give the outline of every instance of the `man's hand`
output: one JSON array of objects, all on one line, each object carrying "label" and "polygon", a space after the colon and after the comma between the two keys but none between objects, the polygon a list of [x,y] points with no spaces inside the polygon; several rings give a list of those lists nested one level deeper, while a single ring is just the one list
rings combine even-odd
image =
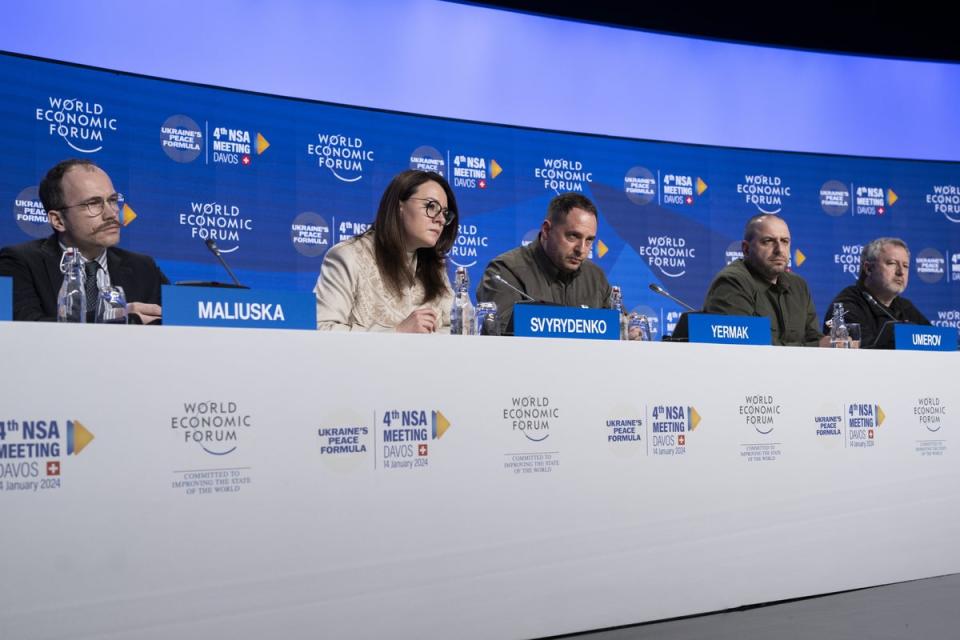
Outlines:
[{"label": "man's hand", "polygon": [[148,324],[161,320],[162,312],[161,306],[154,304],[135,302],[127,304],[127,309],[128,315],[134,314],[138,316],[142,324]]},{"label": "man's hand", "polygon": [[415,310],[396,327],[396,332],[405,333],[434,333],[437,329],[438,319],[436,311],[430,308],[420,308]]}]

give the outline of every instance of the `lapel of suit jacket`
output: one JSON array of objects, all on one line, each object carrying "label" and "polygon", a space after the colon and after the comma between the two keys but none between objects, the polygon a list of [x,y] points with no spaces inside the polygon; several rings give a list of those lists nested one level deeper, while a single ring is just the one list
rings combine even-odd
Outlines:
[{"label": "lapel of suit jacket", "polygon": [[125,260],[115,251],[111,248],[107,248],[107,264],[112,286],[120,286],[129,294],[130,283],[132,282],[132,269],[127,265]]},{"label": "lapel of suit jacket", "polygon": [[63,274],[60,268],[60,264],[62,257],[62,251],[59,245],[57,235],[55,232],[45,240],[41,247],[42,259],[54,296],[56,296],[59,290],[63,280]]}]

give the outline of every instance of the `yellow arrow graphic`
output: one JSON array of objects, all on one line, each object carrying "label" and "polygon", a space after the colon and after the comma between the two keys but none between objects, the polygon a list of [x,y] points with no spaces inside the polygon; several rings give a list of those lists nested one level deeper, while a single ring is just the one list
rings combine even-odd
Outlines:
[{"label": "yellow arrow graphic", "polygon": [[256,138],[256,149],[258,155],[262,154],[270,145],[270,144],[261,133],[258,132]]},{"label": "yellow arrow graphic", "polygon": [[121,222],[123,226],[129,225],[133,220],[137,218],[137,215],[133,209],[128,205],[124,204],[121,216]]},{"label": "yellow arrow graphic", "polygon": [[434,438],[441,438],[449,428],[451,424],[447,418],[439,411],[433,411],[434,433]]},{"label": "yellow arrow graphic", "polygon": [[94,435],[77,420],[68,423],[68,455],[80,453],[94,438]]}]

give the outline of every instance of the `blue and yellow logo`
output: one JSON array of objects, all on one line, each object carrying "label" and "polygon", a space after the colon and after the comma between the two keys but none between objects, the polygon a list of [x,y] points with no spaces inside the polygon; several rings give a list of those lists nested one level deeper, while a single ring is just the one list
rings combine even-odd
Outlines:
[{"label": "blue and yellow logo", "polygon": [[72,455],[79,454],[94,439],[94,435],[81,423],[77,420],[67,421],[67,454]]},{"label": "blue and yellow logo", "polygon": [[451,425],[450,421],[438,410],[434,410],[432,413],[432,439],[438,439],[442,437],[450,427]]}]

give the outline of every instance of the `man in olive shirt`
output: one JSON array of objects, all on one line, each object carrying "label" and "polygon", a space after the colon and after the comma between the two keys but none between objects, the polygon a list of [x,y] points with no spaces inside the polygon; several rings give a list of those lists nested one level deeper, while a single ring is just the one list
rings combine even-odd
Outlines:
[{"label": "man in olive shirt", "polygon": [[738,259],[721,270],[710,285],[703,308],[704,313],[768,317],[771,322],[773,345],[808,346],[823,346],[827,340],[820,332],[813,302],[807,285],[803,278],[787,271],[790,252],[790,232],[786,223],[780,216],[763,214],[751,218],[746,225],[742,243],[743,259]]},{"label": "man in olive shirt", "polygon": [[861,348],[894,348],[893,327],[884,328],[887,324],[895,321],[921,325],[930,325],[929,320],[907,299],[901,295],[906,288],[909,278],[910,256],[906,243],[898,238],[883,237],[873,240],[864,247],[861,253],[860,272],[856,284],[847,287],[838,294],[829,307],[824,322],[831,317],[834,303],[842,303],[846,312],[845,322],[861,324]]},{"label": "man in olive shirt", "polygon": [[[603,271],[587,259],[597,232],[597,208],[589,199],[577,193],[564,193],[552,199],[537,239],[526,246],[513,249],[497,257],[488,265],[476,294],[478,302],[496,302],[502,335],[513,334],[513,307],[516,302],[528,300],[568,306],[584,306],[592,308],[604,308],[609,306],[611,288]],[[498,276],[527,296],[521,295],[494,277]]]}]

